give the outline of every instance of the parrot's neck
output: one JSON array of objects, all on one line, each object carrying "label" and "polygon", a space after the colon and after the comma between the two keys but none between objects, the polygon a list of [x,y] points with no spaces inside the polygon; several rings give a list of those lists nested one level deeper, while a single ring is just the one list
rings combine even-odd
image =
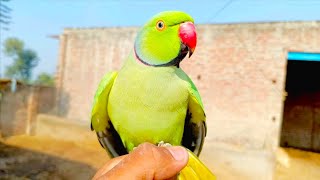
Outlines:
[{"label": "parrot's neck", "polygon": [[149,66],[159,67],[163,67],[174,66],[178,68],[180,67],[180,62],[184,59],[188,52],[187,50],[186,52],[186,46],[182,44],[181,47],[181,49],[179,53],[176,58],[173,59],[167,63],[161,64],[151,64],[149,63],[145,60],[141,58],[141,55],[140,57],[137,51],[135,46],[134,48],[134,55],[138,62],[139,61],[143,64]]},{"label": "parrot's neck", "polygon": [[155,65],[150,64],[143,60],[141,58],[138,54],[136,50],[136,48],[134,48],[134,57],[136,61],[140,64],[142,64],[148,66],[157,66]]},{"label": "parrot's neck", "polygon": [[140,72],[142,71],[149,70],[154,71],[152,72],[164,71],[173,72],[178,69],[181,69],[176,66],[157,67],[155,66],[147,65],[139,60],[136,56],[134,52],[134,50],[130,55],[129,57],[124,64],[124,67],[123,65],[122,69],[131,68],[129,69],[134,69]]},{"label": "parrot's neck", "polygon": [[142,61],[137,55],[137,54],[135,50],[133,52],[133,56],[132,56],[136,63],[140,64],[141,65],[148,66],[152,66],[143,62],[145,61]]}]

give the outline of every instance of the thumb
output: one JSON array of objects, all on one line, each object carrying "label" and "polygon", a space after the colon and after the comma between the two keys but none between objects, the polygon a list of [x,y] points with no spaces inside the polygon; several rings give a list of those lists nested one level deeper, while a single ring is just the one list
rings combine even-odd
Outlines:
[{"label": "thumb", "polygon": [[153,167],[153,169],[149,170],[149,174],[153,174],[153,179],[167,179],[172,177],[179,173],[187,164],[188,160],[188,154],[186,150],[182,147],[177,146],[171,147],[158,147],[153,145],[151,153],[149,150],[150,156],[150,158],[144,160],[148,161],[148,159],[150,164],[148,164],[149,167]]},{"label": "thumb", "polygon": [[177,146],[169,147],[159,147],[149,143],[144,143],[139,146],[127,156],[115,167],[106,174],[113,175],[121,175],[125,177],[127,173],[130,177],[130,179],[145,179],[149,180],[158,179],[168,179],[173,177],[177,174],[187,165],[188,159],[188,154],[186,150],[182,147]]}]

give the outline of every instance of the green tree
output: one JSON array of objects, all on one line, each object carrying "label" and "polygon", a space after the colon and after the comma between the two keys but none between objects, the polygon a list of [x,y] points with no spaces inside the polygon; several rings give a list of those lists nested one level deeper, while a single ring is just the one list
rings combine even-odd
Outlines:
[{"label": "green tree", "polygon": [[48,86],[54,86],[54,77],[51,75],[47,73],[40,73],[34,83],[34,84]]},{"label": "green tree", "polygon": [[21,80],[25,82],[30,82],[31,77],[33,68],[37,66],[39,59],[36,52],[30,49],[26,49],[24,43],[20,40],[16,38],[9,38],[5,40],[4,45],[4,52],[6,56],[13,58],[14,61],[12,65],[8,66],[5,72],[5,75],[9,77],[14,77]]}]

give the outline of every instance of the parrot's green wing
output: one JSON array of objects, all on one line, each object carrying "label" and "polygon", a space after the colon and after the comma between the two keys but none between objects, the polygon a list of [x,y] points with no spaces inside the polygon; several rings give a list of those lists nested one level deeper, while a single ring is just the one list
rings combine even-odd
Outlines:
[{"label": "parrot's green wing", "polygon": [[101,146],[105,148],[110,154],[115,155],[115,154],[122,155],[127,153],[126,149],[123,147],[122,142],[118,134],[115,130],[111,122],[107,111],[107,107],[109,98],[109,94],[112,87],[113,83],[117,76],[117,72],[110,72],[105,75],[101,81],[95,95],[94,100],[93,106],[91,114],[91,130],[95,130],[97,134],[99,142],[100,142]]},{"label": "parrot's green wing", "polygon": [[200,153],[203,145],[207,130],[205,121],[206,117],[200,95],[196,87],[190,78],[186,75],[185,76],[185,80],[190,84],[189,93],[189,97],[188,110],[185,125],[183,139],[182,144],[193,152],[194,152],[198,157]]},{"label": "parrot's green wing", "polygon": [[189,149],[188,152],[189,156],[189,160],[187,166],[178,174],[177,180],[193,179],[195,180],[200,179],[215,180],[216,178],[214,174],[198,159],[198,157],[202,149],[202,148],[206,134],[207,129],[205,121],[206,117],[204,110],[202,101],[199,93],[196,87],[190,78],[185,74],[183,79],[187,81],[190,85],[189,91],[188,114],[186,118],[184,131],[183,140],[182,144]]}]

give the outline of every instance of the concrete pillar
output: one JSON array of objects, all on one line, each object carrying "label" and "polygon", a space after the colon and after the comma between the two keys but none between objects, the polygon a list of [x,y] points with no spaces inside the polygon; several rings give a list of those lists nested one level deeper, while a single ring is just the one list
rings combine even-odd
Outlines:
[{"label": "concrete pillar", "polygon": [[38,113],[38,97],[39,87],[33,87],[32,86],[30,95],[28,96],[27,109],[27,117],[26,130],[26,134],[28,135],[32,135],[35,133],[36,117]]}]

